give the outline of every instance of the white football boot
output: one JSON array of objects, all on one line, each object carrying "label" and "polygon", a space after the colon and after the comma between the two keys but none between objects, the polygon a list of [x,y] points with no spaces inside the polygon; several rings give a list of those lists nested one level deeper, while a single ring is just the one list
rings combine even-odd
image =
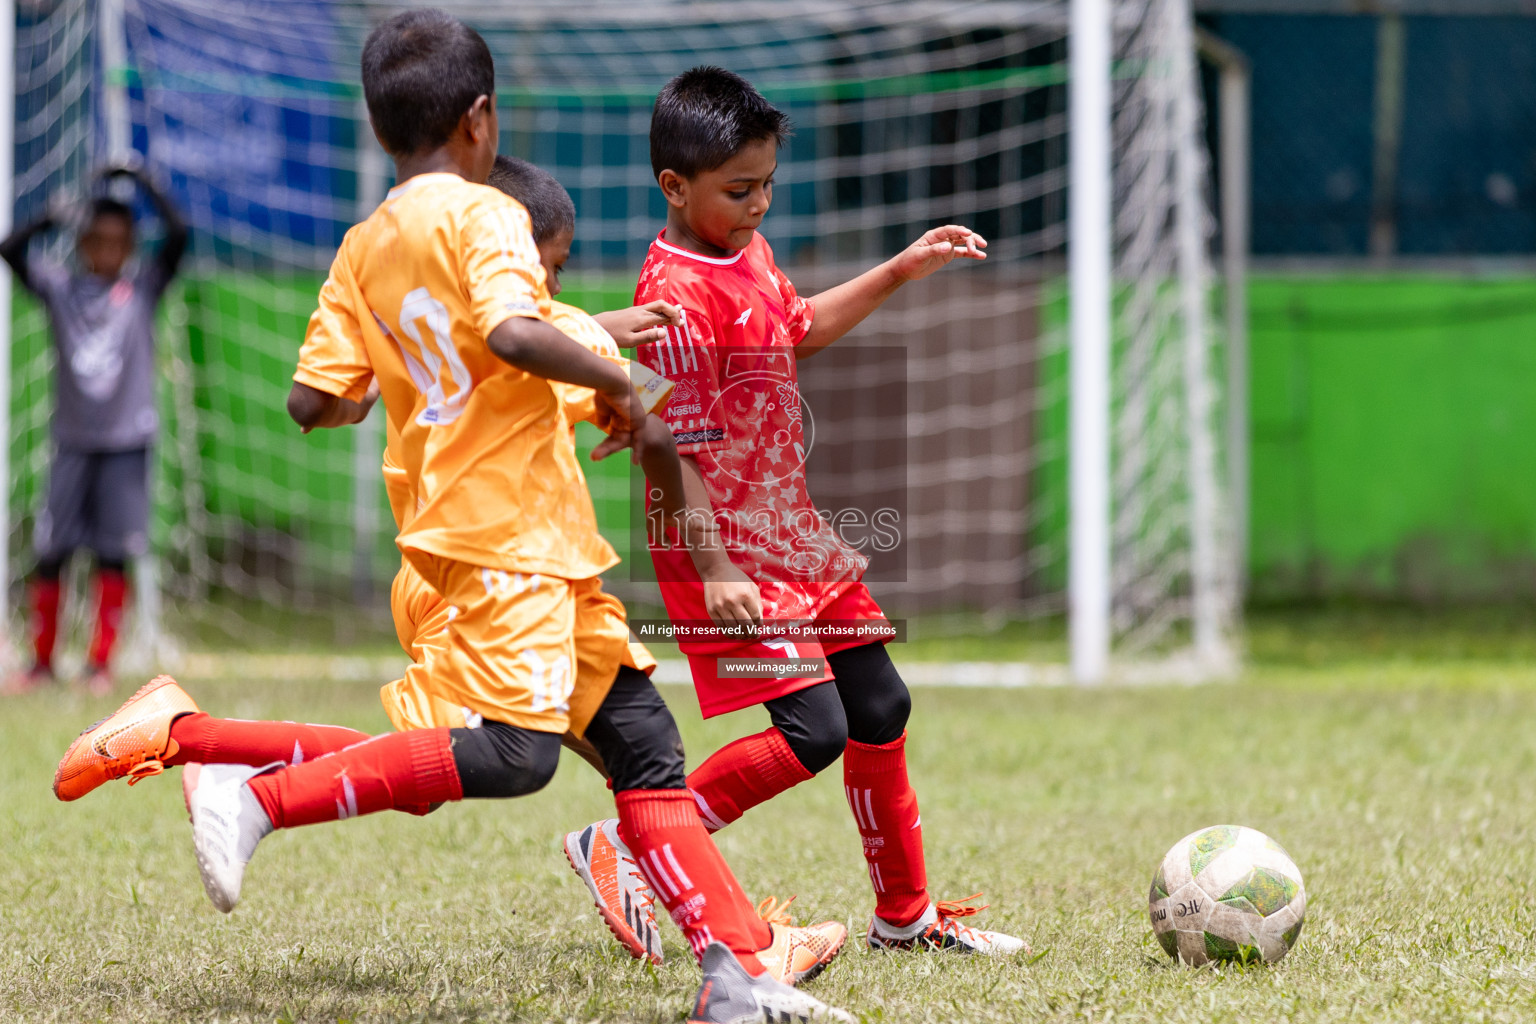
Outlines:
[{"label": "white football boot", "polygon": [[982,894],[978,893],[966,900],[931,902],[919,919],[904,927],[893,926],[876,916],[872,918],[866,942],[872,950],[952,951],[988,955],[1007,955],[1021,952],[1030,953],[1030,948],[1024,940],[1001,933],[972,928],[960,923],[959,919],[973,915],[986,908],[964,905]]},{"label": "white football boot", "polygon": [[687,1020],[688,1024],[805,1024],[822,1021],[852,1022],[853,1018],[844,1012],[828,1006],[805,993],[775,980],[766,973],[753,978],[723,943],[711,942],[706,948],[702,961],[703,980]]},{"label": "white football boot", "polygon": [[618,819],[607,819],[565,836],[564,849],[568,861],[587,887],[600,914],[612,933],[635,959],[648,959],[655,964],[663,963],[661,936],[654,910],[654,894],[639,871],[632,854],[620,837]]},{"label": "white football boot", "polygon": [[208,897],[218,910],[229,914],[239,900],[244,871],[259,841],[274,830],[272,823],[246,782],[274,766],[256,768],[240,765],[210,765],[188,764],[183,768],[183,792],[192,823],[194,844],[201,877]]}]

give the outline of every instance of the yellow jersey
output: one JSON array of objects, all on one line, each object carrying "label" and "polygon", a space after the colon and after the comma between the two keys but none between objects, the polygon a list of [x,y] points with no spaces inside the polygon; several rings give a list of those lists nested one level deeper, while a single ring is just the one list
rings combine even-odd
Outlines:
[{"label": "yellow jersey", "polygon": [[552,309],[526,211],[515,199],[447,172],[417,175],[393,189],[373,215],[347,232],[310,321],[294,380],[327,393],[358,400],[376,375],[389,423],[389,458],[400,475],[386,474],[402,552],[414,565],[422,554],[487,568],[576,579],[594,577],[618,561],[599,533],[556,384],[505,364],[486,345],[491,331],[512,316],[552,319]]}]

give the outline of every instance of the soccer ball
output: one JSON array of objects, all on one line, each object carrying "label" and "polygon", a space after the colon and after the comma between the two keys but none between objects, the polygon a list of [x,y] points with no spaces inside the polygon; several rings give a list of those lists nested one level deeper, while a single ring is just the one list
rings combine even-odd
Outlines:
[{"label": "soccer ball", "polygon": [[1301,932],[1307,900],[1301,874],[1286,851],[1262,832],[1242,826],[1221,825],[1203,829],[1183,838],[1170,849],[1155,873],[1149,896],[1149,911],[1154,934],[1167,954],[1195,966],[1212,961],[1249,963],[1278,961],[1295,945]]}]

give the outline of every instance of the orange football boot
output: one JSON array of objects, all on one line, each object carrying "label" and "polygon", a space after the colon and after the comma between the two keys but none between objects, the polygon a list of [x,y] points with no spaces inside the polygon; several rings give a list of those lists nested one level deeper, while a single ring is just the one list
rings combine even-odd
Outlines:
[{"label": "orange football boot", "polygon": [[160,675],[144,685],[115,712],[86,729],[75,739],[60,762],[53,783],[54,795],[61,801],[76,800],[108,781],[127,776],[130,784],[165,771],[163,760],[176,754],[180,748],[169,735],[175,717],[200,710],[192,699],[170,676]]},{"label": "orange football boot", "polygon": [[826,921],[816,925],[799,927],[793,925],[788,910],[795,897],[791,896],[781,904],[768,896],[758,907],[759,916],[770,925],[773,937],[769,946],[757,952],[757,956],[771,977],[787,985],[798,985],[815,977],[837,956],[844,946],[848,932],[846,926],[834,921]]}]

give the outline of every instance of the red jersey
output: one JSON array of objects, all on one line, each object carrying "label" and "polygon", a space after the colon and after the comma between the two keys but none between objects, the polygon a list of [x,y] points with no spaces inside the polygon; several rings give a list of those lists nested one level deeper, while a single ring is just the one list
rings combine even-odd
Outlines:
[{"label": "red jersey", "polygon": [[[723,540],[734,563],[760,585],[765,619],[810,620],[863,575],[868,559],[846,544],[816,510],[806,489],[804,462],[811,443],[798,387],[794,348],[810,330],[814,310],[776,266],[769,243],[758,233],[746,248],[727,258],[707,257],[667,243],[664,232],[652,244],[635,292],[637,305],[661,298],[682,309],[683,326],[668,329],[668,340],[641,347],[639,359],[676,384],[663,416],[673,431],[679,454],[692,457],[700,468]],[[652,548],[662,582],[696,579],[685,556],[676,548]]]}]

